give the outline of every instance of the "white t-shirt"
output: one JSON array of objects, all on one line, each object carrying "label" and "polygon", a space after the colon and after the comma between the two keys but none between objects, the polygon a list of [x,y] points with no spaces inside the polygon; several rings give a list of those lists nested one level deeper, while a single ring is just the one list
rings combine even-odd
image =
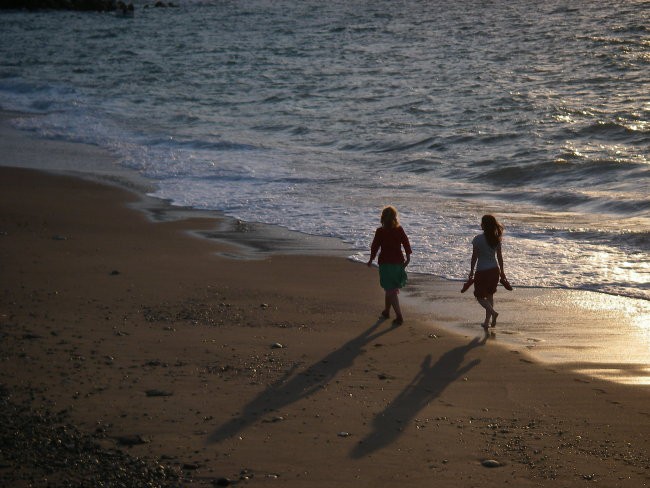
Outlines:
[{"label": "white t-shirt", "polygon": [[472,241],[473,248],[478,250],[478,259],[476,267],[476,271],[480,271],[499,267],[496,255],[497,250],[502,245],[499,243],[496,248],[492,248],[489,244],[484,234],[478,234]]}]

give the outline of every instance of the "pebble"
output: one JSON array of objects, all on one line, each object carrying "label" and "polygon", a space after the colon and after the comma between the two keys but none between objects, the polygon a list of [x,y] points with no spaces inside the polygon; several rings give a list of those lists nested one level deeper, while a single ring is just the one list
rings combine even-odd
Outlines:
[{"label": "pebble", "polygon": [[501,463],[495,460],[488,459],[481,462],[482,466],[489,468],[493,468],[500,467],[501,465]]},{"label": "pebble", "polygon": [[174,393],[168,391],[156,389],[150,389],[145,392],[147,397],[153,397],[172,396],[173,394]]},{"label": "pebble", "polygon": [[280,343],[277,342],[273,344],[272,343],[271,348],[275,349],[279,349],[284,348],[284,347],[285,346]]},{"label": "pebble", "polygon": [[[20,404],[9,401],[9,392],[0,387],[0,443],[3,453],[0,474],[0,486],[37,486],[33,480],[44,480],[56,472],[56,479],[63,480],[55,486],[90,486],[175,488],[179,486],[179,478],[174,469],[144,458],[137,458],[119,449],[103,448],[98,441],[106,437],[102,429],[94,434],[84,434],[70,423],[65,411],[54,413],[48,411],[32,410],[28,404]],[[74,483],[64,480],[85,480]],[[56,484],[47,483],[50,487]]]},{"label": "pebble", "polygon": [[268,419],[263,420],[264,423],[275,423],[280,422],[285,420],[283,416],[275,416],[274,418]]},{"label": "pebble", "polygon": [[140,435],[136,434],[134,435],[129,435],[117,437],[117,441],[120,445],[131,446],[145,444],[149,442],[149,439],[143,437]]},{"label": "pebble", "polygon": [[339,432],[338,435],[340,437],[349,437],[350,435],[350,433],[343,431],[341,432]]}]

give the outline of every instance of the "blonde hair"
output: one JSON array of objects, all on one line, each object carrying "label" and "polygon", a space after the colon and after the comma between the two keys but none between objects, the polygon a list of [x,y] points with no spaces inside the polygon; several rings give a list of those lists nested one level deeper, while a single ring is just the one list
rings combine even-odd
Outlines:
[{"label": "blonde hair", "polygon": [[387,206],[382,210],[381,219],[381,223],[384,228],[395,228],[399,226],[398,213],[396,208],[392,206]]}]

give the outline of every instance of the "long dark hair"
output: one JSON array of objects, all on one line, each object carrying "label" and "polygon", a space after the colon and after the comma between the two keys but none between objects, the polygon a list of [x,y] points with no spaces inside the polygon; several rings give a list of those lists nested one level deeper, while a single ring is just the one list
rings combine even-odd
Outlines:
[{"label": "long dark hair", "polygon": [[492,248],[496,248],[500,244],[504,229],[503,225],[500,224],[493,215],[488,215],[483,216],[481,220],[481,226],[484,232],[484,234],[488,243]]}]

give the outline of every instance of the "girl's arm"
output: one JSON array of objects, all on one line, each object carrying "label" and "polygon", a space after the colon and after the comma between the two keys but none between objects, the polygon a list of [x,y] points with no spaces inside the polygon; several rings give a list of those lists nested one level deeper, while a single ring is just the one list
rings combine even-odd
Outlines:
[{"label": "girl's arm", "polygon": [[477,262],[479,254],[477,248],[473,246],[473,250],[471,258],[471,266],[469,276],[470,279],[473,278],[475,266]]},{"label": "girl's arm", "polygon": [[501,277],[505,278],[505,276],[503,260],[501,248],[501,247],[500,243],[497,248],[497,260],[499,265]]},{"label": "girl's arm", "polygon": [[408,266],[410,262],[410,257],[412,253],[412,251],[408,237],[402,227],[400,227],[401,231],[401,241],[402,245],[404,248],[406,256],[404,267]]},{"label": "girl's arm", "polygon": [[380,247],[380,241],[378,235],[380,230],[376,230],[371,246],[371,254],[366,266],[370,267]]}]

